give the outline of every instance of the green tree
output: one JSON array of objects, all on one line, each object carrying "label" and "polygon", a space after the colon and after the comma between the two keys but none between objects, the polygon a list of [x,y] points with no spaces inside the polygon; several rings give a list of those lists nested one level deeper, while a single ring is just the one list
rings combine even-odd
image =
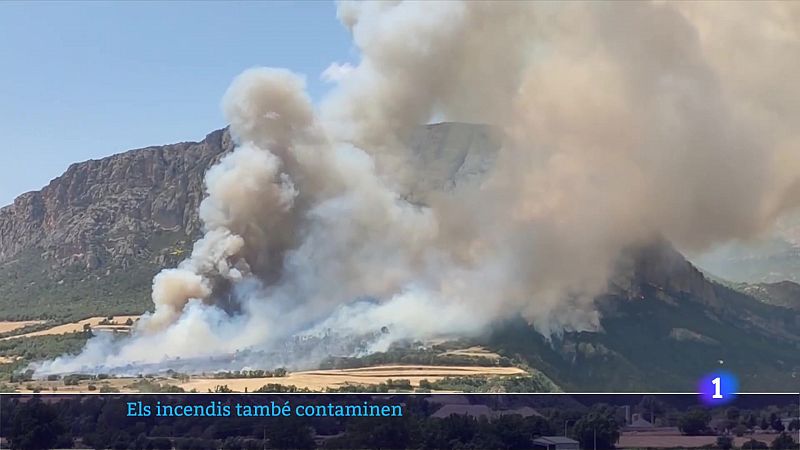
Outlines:
[{"label": "green tree", "polygon": [[310,449],[315,447],[312,430],[305,422],[295,417],[289,417],[279,421],[275,421],[267,426],[267,435],[273,447],[280,448],[305,449]]},{"label": "green tree", "polygon": [[733,446],[734,442],[732,437],[728,436],[719,436],[716,441],[716,447],[721,449],[724,450],[729,450],[733,448]]},{"label": "green tree", "polygon": [[150,439],[147,445],[148,450],[151,448],[157,450],[171,450],[173,447],[171,440],[169,438],[161,437],[156,437],[158,438]]},{"label": "green tree", "polygon": [[797,446],[792,436],[788,433],[782,433],[774,439],[771,445],[771,448],[777,450],[796,450]]},{"label": "green tree", "polygon": [[592,409],[589,413],[577,421],[573,429],[573,434],[580,443],[582,448],[594,448],[595,444],[597,448],[609,449],[613,449],[619,437],[619,425],[615,418],[615,413],[614,409],[605,405],[598,405]]},{"label": "green tree", "polygon": [[776,417],[776,418],[771,424],[772,429],[779,432],[780,433],[784,431],[785,431],[786,427],[783,425],[783,421],[778,417]]},{"label": "green tree", "polygon": [[18,405],[11,421],[11,427],[8,434],[8,438],[11,449],[32,450],[55,448],[56,443],[63,441],[62,436],[66,430],[58,418],[56,412],[48,405],[43,403],[37,397],[29,401]]},{"label": "green tree", "polygon": [[679,419],[678,425],[680,430],[687,435],[700,435],[706,432],[709,423],[711,419],[711,415],[707,410],[700,408],[691,409]]},{"label": "green tree", "polygon": [[766,443],[754,439],[750,439],[742,444],[742,450],[764,450],[768,449],[768,445]]}]

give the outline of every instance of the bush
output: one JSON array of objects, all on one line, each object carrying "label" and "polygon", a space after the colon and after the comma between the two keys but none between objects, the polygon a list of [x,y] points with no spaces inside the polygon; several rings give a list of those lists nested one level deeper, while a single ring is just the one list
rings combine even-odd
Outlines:
[{"label": "bush", "polygon": [[711,419],[710,413],[704,409],[700,408],[694,408],[689,411],[680,418],[678,425],[680,430],[687,435],[701,435],[707,431],[707,426]]},{"label": "bush", "polygon": [[173,448],[171,440],[167,438],[155,438],[150,440],[147,444],[147,448],[150,448],[158,450],[170,450]]},{"label": "bush", "polygon": [[716,446],[721,449],[725,450],[729,450],[733,448],[733,438],[729,436],[719,436],[716,441]]},{"label": "bush", "polygon": [[773,441],[770,448],[777,450],[795,450],[797,447],[792,436],[790,434],[783,432],[777,437]]},{"label": "bush", "polygon": [[400,379],[396,380],[388,379],[386,383],[389,389],[401,390],[410,391],[412,390],[411,382],[407,379]]},{"label": "bush", "polygon": [[743,443],[742,448],[744,450],[763,450],[768,449],[768,445],[766,443],[753,439],[751,439]]},{"label": "bush", "polygon": [[87,380],[93,378],[89,375],[75,374],[71,374],[63,377],[64,385],[68,386],[73,385],[78,385],[81,380]]},{"label": "bush", "polygon": [[596,442],[597,448],[603,448],[612,449],[619,438],[619,426],[614,416],[614,410],[606,405],[595,405],[589,413],[576,422],[573,431],[576,438],[581,444],[581,448],[592,448]]}]

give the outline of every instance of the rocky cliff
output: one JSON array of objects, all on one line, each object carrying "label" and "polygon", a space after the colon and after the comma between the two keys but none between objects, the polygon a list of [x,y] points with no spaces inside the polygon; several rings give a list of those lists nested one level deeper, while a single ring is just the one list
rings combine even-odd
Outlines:
[{"label": "rocky cliff", "polygon": [[[40,191],[23,194],[11,205],[0,209],[0,318],[79,317],[101,313],[141,312],[149,307],[149,292],[152,278],[161,268],[177,264],[191,249],[191,243],[199,234],[201,225],[196,211],[204,195],[203,174],[223,155],[233,149],[234,144],[228,130],[213,131],[202,141],[143,148],[97,160],[74,164]],[[498,137],[488,126],[458,123],[442,123],[419,127],[408,139],[415,160],[413,170],[425,172],[408,187],[410,196],[436,190],[448,190],[485,172],[492,164],[499,147]]]},{"label": "rocky cliff", "polygon": [[[139,260],[155,258],[163,263],[165,249],[178,238],[196,237],[200,227],[197,210],[203,196],[203,178],[207,169],[233,148],[233,141],[226,129],[211,132],[204,140],[134,150],[102,159],[73,164],[63,175],[53,180],[42,190],[21,195],[13,204],[0,209],[0,265],[12,261],[23,253],[34,251],[56,271],[70,267],[90,271],[101,269],[113,271],[130,267]],[[442,123],[421,127],[410,137],[410,147],[418,164],[415,170],[423,170],[427,176],[415,177],[416,183],[411,189],[416,192],[451,189],[458,182],[467,181],[485,172],[493,162],[500,142],[488,126],[457,123]]]},{"label": "rocky cliff", "polygon": [[227,130],[218,130],[208,135],[204,140],[135,150],[102,159],[73,164],[63,175],[53,180],[42,190],[21,195],[12,205],[0,209],[0,264],[8,263],[26,251],[36,251],[55,271],[73,266],[90,271],[102,268],[112,270],[128,268],[137,260],[157,257],[158,249],[150,245],[154,238],[163,234],[194,235],[200,226],[196,212],[203,195],[203,176],[208,167],[233,146]]}]

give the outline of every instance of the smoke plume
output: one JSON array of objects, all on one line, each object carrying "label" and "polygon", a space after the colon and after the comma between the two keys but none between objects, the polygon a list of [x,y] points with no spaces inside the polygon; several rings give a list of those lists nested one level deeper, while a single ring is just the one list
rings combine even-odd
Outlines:
[{"label": "smoke plume", "polygon": [[[651,3],[446,2],[341,2],[337,16],[350,32],[361,59],[333,78],[334,88],[316,107],[305,92],[304,78],[283,69],[251,68],[236,78],[223,99],[223,108],[239,146],[206,173],[207,196],[199,210],[206,231],[186,261],[157,275],[153,283],[154,311],[141,320],[131,337],[118,341],[91,339],[83,353],[41,365],[42,372],[85,370],[232,354],[247,349],[276,350],[300,335],[373,336],[368,347],[343,345],[342,352],[377,351],[400,339],[448,338],[480,334],[498,320],[520,314],[546,336],[568,330],[600,330],[594,298],[603,293],[622,250],[663,237],[684,251],[701,251],[722,243],[756,237],[800,202],[800,83],[800,6],[791,3],[727,4],[691,2]],[[415,128],[433,119],[490,124],[504,136],[494,167],[479,180],[445,191],[415,192],[415,181],[427,175],[406,141]],[[369,335],[385,325],[391,333]]]}]

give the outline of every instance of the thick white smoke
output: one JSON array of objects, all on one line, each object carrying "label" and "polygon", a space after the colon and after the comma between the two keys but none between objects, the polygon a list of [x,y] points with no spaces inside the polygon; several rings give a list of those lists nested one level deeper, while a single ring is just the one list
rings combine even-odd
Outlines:
[{"label": "thick white smoke", "polygon": [[[206,174],[207,197],[199,211],[207,231],[188,260],[154,278],[154,312],[143,319],[131,338],[115,343],[92,339],[81,356],[58,359],[41,367],[42,371],[65,371],[227,354],[249,348],[270,349],[299,334],[361,335],[388,325],[392,333],[381,336],[371,349],[381,349],[396,339],[468,336],[483,331],[499,319],[520,314],[546,335],[568,330],[598,330],[600,318],[592,300],[606,289],[615,263],[624,249],[663,237],[685,250],[701,250],[722,242],[755,237],[800,202],[800,86],[793,80],[800,71],[800,7],[796,4],[616,3],[342,2],[338,17],[351,32],[362,60],[335,78],[337,85],[315,110],[300,77],[282,69],[251,69],[236,78],[222,104],[239,147]],[[491,124],[505,135],[496,165],[483,180],[448,192],[413,192],[416,180],[427,175],[405,143],[413,128],[434,118]]]}]

